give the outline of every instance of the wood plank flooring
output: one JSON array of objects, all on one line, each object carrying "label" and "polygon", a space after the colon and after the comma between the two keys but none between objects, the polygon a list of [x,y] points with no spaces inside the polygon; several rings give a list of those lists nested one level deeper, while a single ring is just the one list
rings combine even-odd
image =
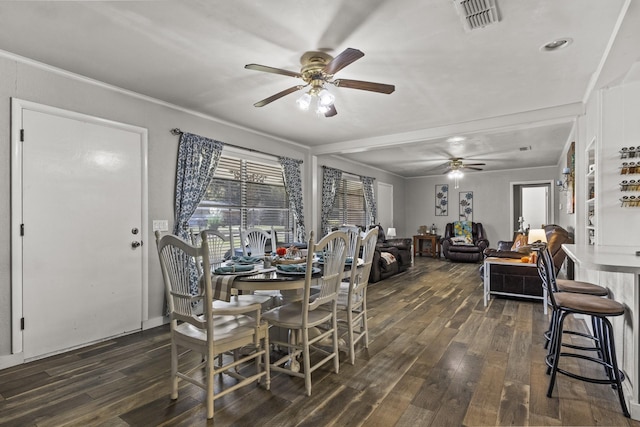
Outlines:
[{"label": "wood plank flooring", "polygon": [[[610,387],[581,382],[560,375],[552,398],[545,397],[549,378],[545,374],[543,337],[548,321],[539,302],[493,299],[488,307],[483,306],[478,264],[461,264],[419,256],[411,270],[369,286],[370,345],[368,349],[359,348],[355,366],[350,365],[344,353],[339,374],[330,373],[330,364],[313,373],[313,396],[305,397],[303,380],[282,374],[273,375],[270,392],[254,385],[246,387],[215,401],[215,419],[216,426],[412,426],[571,425],[640,426],[640,422],[626,419],[621,412],[616,394]],[[169,399],[169,334],[167,325],[45,359],[0,371],[0,426],[188,426],[213,425],[206,417],[202,390],[183,381],[177,401]],[[568,361],[584,373],[597,372],[581,361]],[[583,321],[575,321],[571,327],[585,330]],[[234,381],[225,376],[221,381]]]}]

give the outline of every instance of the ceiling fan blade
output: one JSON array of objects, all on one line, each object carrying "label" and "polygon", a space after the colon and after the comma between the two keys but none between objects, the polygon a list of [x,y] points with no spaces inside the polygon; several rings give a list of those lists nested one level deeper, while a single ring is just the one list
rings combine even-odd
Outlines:
[{"label": "ceiling fan blade", "polygon": [[328,111],[324,114],[326,118],[327,117],[332,117],[336,115],[337,115],[337,111],[335,107],[336,106],[332,104],[330,107],[329,111]]},{"label": "ceiling fan blade", "polygon": [[355,80],[345,79],[337,79],[332,82],[336,87],[341,87],[364,90],[369,91],[387,94],[391,94],[395,90],[395,86],[393,85],[384,84],[371,82]]},{"label": "ceiling fan blade", "polygon": [[341,53],[337,56],[332,59],[324,68],[324,72],[327,74],[332,75],[336,73],[345,67],[364,56],[364,53],[359,50],[351,48],[347,48]]},{"label": "ceiling fan blade", "polygon": [[463,167],[461,168],[474,170],[481,171],[484,169],[475,167],[470,167],[465,165],[466,166],[461,166]]},{"label": "ceiling fan blade", "polygon": [[297,85],[282,91],[269,97],[262,100],[254,104],[255,107],[261,107],[266,105],[276,100],[289,94],[299,90],[305,87],[305,85]]},{"label": "ceiling fan blade", "polygon": [[484,163],[464,163],[464,166],[483,166],[487,164]]},{"label": "ceiling fan blade", "polygon": [[286,70],[267,66],[256,64],[248,64],[244,66],[247,69],[271,73],[284,75],[294,77],[301,78],[301,73]]}]

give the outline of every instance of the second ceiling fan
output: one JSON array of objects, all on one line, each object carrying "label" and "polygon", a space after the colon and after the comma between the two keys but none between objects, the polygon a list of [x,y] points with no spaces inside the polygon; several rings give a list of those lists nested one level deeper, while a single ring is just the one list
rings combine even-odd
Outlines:
[{"label": "second ceiling fan", "polygon": [[326,89],[325,84],[331,84],[340,87],[363,90],[387,94],[392,93],[395,89],[394,85],[347,79],[334,79],[334,75],[340,70],[364,56],[364,53],[357,49],[347,48],[335,58],[325,52],[315,51],[306,52],[301,58],[301,71],[297,72],[256,64],[247,64],[244,68],[259,71],[283,75],[301,79],[305,83],[291,87],[255,103],[254,107],[262,107],[280,98],[309,86],[309,90],[296,101],[300,109],[308,109],[315,98],[317,106],[317,112],[328,117],[336,116],[337,112],[334,103],[334,96]]}]

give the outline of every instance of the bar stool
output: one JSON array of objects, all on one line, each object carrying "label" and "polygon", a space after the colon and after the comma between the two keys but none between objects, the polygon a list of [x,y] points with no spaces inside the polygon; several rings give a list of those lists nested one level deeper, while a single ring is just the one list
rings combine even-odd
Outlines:
[{"label": "bar stool", "polygon": [[[555,383],[557,373],[561,373],[575,379],[598,384],[608,384],[617,390],[622,410],[625,417],[630,418],[630,414],[627,408],[622,387],[622,382],[625,378],[623,372],[618,369],[613,330],[609,317],[619,316],[625,314],[625,309],[623,305],[613,300],[592,295],[566,292],[557,292],[551,256],[546,247],[540,251],[537,263],[539,272],[543,285],[546,289],[553,309],[551,331],[550,348],[545,360],[550,369],[551,376],[547,393],[547,397],[551,397]],[[594,337],[590,337],[596,341],[596,347],[580,349],[597,350],[601,357],[597,358],[578,353],[561,352],[565,317],[574,314],[587,315],[595,319]],[[608,378],[604,379],[583,376],[558,367],[560,357],[572,357],[593,362],[603,366]]]}]

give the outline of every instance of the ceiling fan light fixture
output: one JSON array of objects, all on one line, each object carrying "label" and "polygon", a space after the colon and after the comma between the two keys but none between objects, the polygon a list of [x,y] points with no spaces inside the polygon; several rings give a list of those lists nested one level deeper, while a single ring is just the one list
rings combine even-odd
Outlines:
[{"label": "ceiling fan light fixture", "polygon": [[319,106],[325,107],[329,107],[333,104],[335,100],[335,96],[328,91],[327,89],[323,88],[318,94],[318,102]]},{"label": "ceiling fan light fixture", "polygon": [[454,180],[454,188],[457,189],[459,188],[459,180],[464,177],[464,175],[462,171],[458,169],[453,169],[447,174],[449,178]]},{"label": "ceiling fan light fixture", "polygon": [[299,97],[296,101],[297,107],[304,111],[310,110],[309,109],[312,98],[310,94],[309,93],[305,93]]}]

